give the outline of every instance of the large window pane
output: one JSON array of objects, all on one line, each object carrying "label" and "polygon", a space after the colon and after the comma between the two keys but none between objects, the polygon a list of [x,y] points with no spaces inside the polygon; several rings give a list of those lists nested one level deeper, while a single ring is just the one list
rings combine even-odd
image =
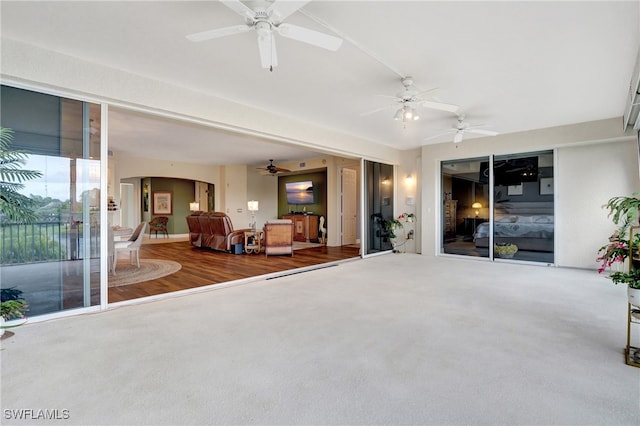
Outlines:
[{"label": "large window pane", "polygon": [[[539,152],[494,157],[494,175],[494,258],[511,258],[519,260],[552,263],[554,262],[554,234],[553,151]],[[511,244],[511,249],[505,246]]]},{"label": "large window pane", "polygon": [[100,106],[83,102],[1,85],[2,127],[14,130],[14,141],[12,147],[29,153],[24,169],[41,171],[42,177],[26,181],[20,193],[34,200],[38,221],[29,224],[9,222],[6,217],[0,217],[1,264],[0,283],[5,298],[12,294],[25,299],[29,305],[28,315],[33,316],[100,304]]},{"label": "large window pane", "polygon": [[450,161],[443,162],[441,171],[442,193],[442,230],[441,253],[466,255],[480,257],[489,257],[488,243],[477,235],[479,227],[483,224],[488,225],[489,215],[489,180],[487,171],[488,157]]}]

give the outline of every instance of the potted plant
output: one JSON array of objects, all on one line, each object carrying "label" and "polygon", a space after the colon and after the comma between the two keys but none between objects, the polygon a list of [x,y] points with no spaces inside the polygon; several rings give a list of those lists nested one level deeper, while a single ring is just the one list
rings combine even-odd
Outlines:
[{"label": "potted plant", "polygon": [[613,223],[620,226],[618,231],[621,238],[624,238],[628,229],[638,218],[640,211],[640,198],[638,198],[638,193],[633,193],[631,197],[627,196],[620,196],[612,197],[603,207],[610,211],[608,216],[612,218]]},{"label": "potted plant", "polygon": [[633,269],[629,272],[615,272],[610,275],[611,280],[615,284],[626,284],[627,286],[628,300],[630,304],[636,306],[640,306],[640,269]]},{"label": "potted plant", "polygon": [[0,337],[4,334],[5,329],[17,326],[24,323],[10,326],[4,326],[5,321],[16,319],[25,318],[25,314],[28,309],[27,303],[22,299],[13,299],[0,302]]},{"label": "potted plant", "polygon": [[385,243],[391,241],[394,253],[396,250],[396,244],[393,240],[397,239],[396,230],[404,227],[401,221],[397,219],[387,219],[383,217],[380,213],[371,214],[371,218],[375,220],[378,224],[380,229],[377,232],[377,236],[382,238]]},{"label": "potted plant", "polygon": [[513,258],[518,249],[517,245],[510,243],[506,243],[494,243],[494,251],[499,257],[504,258]]}]

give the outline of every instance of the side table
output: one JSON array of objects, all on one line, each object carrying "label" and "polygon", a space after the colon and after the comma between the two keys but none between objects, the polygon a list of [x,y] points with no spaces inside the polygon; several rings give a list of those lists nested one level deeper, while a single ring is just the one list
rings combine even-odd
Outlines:
[{"label": "side table", "polygon": [[[262,246],[261,245],[263,237],[264,231],[260,230],[254,231],[244,231],[244,238],[245,242],[244,247],[246,254],[260,254]],[[253,238],[250,240],[251,236]]]}]

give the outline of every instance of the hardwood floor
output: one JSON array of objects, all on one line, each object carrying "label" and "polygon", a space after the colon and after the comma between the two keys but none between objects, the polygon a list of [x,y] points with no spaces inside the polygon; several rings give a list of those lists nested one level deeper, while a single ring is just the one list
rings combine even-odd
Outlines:
[{"label": "hardwood floor", "polygon": [[183,266],[181,270],[168,276],[145,282],[117,287],[109,287],[107,300],[111,303],[170,292],[232,281],[262,275],[352,258],[359,257],[359,249],[353,246],[331,247],[326,246],[296,250],[293,256],[272,256],[266,257],[264,253],[251,255],[247,254],[237,255],[222,252],[194,248],[186,241],[158,244],[144,244],[140,250],[140,257],[150,259],[163,259],[177,261]]}]

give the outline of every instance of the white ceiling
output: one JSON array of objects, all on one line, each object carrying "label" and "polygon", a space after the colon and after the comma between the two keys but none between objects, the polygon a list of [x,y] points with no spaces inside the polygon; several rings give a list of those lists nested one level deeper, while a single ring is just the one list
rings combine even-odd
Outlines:
[{"label": "white ceiling", "polygon": [[[361,113],[389,104],[389,98],[402,90],[401,76],[412,75],[419,90],[438,89],[433,100],[459,105],[471,124],[487,124],[502,134],[623,116],[632,71],[640,45],[640,3],[636,1],[533,1],[529,2],[457,1],[312,1],[284,21],[346,38],[336,53],[276,35],[278,66],[271,72],[261,69],[255,31],[197,43],[186,40],[186,34],[244,23],[241,17],[220,3],[211,1],[99,2],[1,2],[2,36],[174,84],[404,150],[430,143],[450,143],[453,135],[424,140],[455,124],[455,114],[421,108],[421,121],[404,124],[393,120],[394,108],[361,117]],[[262,163],[271,158],[286,160],[310,158],[306,151],[267,141],[216,131],[193,124],[186,124],[115,110],[109,122],[111,148],[151,157],[153,151],[180,161],[215,164]],[[468,134],[463,143],[474,143]],[[213,138],[218,144],[202,143]]]}]

